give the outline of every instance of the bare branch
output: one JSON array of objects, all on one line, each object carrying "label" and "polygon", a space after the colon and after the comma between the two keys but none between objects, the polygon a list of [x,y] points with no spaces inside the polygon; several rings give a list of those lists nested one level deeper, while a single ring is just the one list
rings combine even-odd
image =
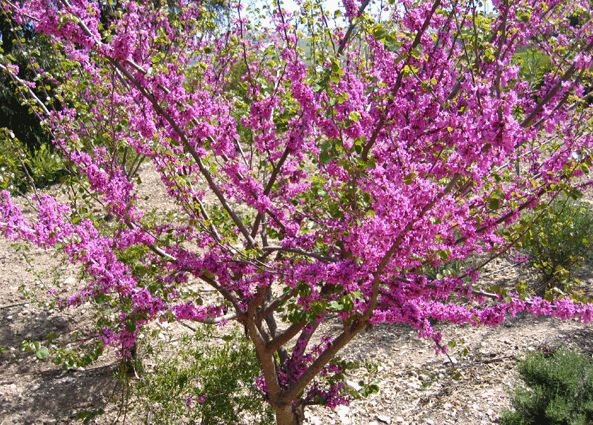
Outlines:
[{"label": "bare branch", "polygon": [[298,248],[288,248],[277,246],[266,246],[261,249],[265,252],[274,252],[272,251],[288,252],[298,254],[317,259],[321,261],[330,263],[338,260],[336,258],[327,256],[313,252],[311,252]]}]

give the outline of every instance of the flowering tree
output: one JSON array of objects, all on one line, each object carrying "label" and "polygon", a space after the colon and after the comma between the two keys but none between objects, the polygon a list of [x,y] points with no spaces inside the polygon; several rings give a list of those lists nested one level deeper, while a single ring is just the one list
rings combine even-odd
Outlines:
[{"label": "flowering tree", "polygon": [[[593,39],[590,4],[585,0],[497,0],[485,6],[473,0],[408,0],[381,5],[344,0],[342,15],[329,16],[320,1],[304,0],[292,14],[278,1],[265,17],[234,3],[228,18],[215,25],[197,2],[119,2],[106,20],[105,8],[91,0],[3,0],[4,9],[22,24],[28,24],[57,42],[66,58],[61,85],[54,81],[55,98],[46,101],[37,97],[6,57],[0,67],[19,85],[45,120],[58,148],[86,189],[114,220],[106,222],[46,196],[37,196],[38,219],[28,220],[6,192],[0,195],[0,232],[10,239],[24,239],[43,247],[60,249],[86,272],[86,286],[68,299],[69,305],[118,301],[119,310],[111,326],[104,326],[99,338],[130,356],[142,326],[153,320],[187,320],[206,323],[239,322],[253,343],[262,372],[258,384],[276,413],[278,425],[301,423],[306,405],[323,404],[332,407],[349,400],[336,354],[371,323],[406,323],[440,346],[441,335],[432,327],[435,322],[493,326],[520,312],[591,321],[593,306],[563,298],[552,301],[510,293],[492,294],[474,287],[480,268],[515,243],[499,233],[525,210],[570,188],[574,179],[585,185],[592,144],[586,86],[591,74]],[[148,159],[159,174],[176,212],[155,217],[139,208],[135,175],[140,161]],[[432,279],[427,271],[472,256],[484,261],[456,276]],[[527,77],[518,60],[528,50],[545,59],[546,68]],[[204,302],[190,289],[196,280],[215,289],[220,299]],[[341,326],[329,329],[321,324],[330,318]],[[40,70],[39,81],[49,77]]]}]

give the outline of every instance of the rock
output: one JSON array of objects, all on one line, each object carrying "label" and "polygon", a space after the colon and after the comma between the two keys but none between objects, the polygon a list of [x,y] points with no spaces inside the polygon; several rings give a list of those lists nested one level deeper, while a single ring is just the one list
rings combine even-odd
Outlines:
[{"label": "rock", "polygon": [[385,415],[377,415],[376,418],[379,422],[387,424],[391,424],[392,421],[390,417]]},{"label": "rock", "polygon": [[70,286],[75,285],[78,283],[78,279],[72,275],[64,280],[64,284]]},{"label": "rock", "polygon": [[349,414],[350,413],[350,409],[348,406],[342,405],[340,405],[336,407],[335,410],[337,412],[338,416],[344,416]]},{"label": "rock", "polygon": [[458,361],[455,357],[451,356],[449,357],[447,357],[443,362],[443,364],[450,364],[455,365],[459,362]]},{"label": "rock", "polygon": [[316,416],[310,416],[307,418],[307,422],[311,425],[321,425],[323,424],[322,419]]},{"label": "rock", "polygon": [[359,391],[362,389],[361,385],[360,385],[355,381],[350,380],[346,380],[345,383],[346,385],[355,391]]},{"label": "rock", "polygon": [[351,424],[351,419],[349,418],[350,412],[350,408],[347,406],[337,406],[335,410],[343,425],[347,425]]}]

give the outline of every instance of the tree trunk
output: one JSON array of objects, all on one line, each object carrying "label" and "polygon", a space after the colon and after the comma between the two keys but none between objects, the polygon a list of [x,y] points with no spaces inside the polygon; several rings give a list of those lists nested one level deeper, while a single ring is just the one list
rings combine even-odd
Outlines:
[{"label": "tree trunk", "polygon": [[276,425],[302,425],[304,421],[304,409],[301,407],[296,407],[296,408],[289,404],[290,405],[274,406],[274,408],[276,419]]},{"label": "tree trunk", "polygon": [[130,355],[124,359],[123,364],[124,371],[127,375],[132,377],[139,378],[139,375],[142,375],[143,369],[142,363],[137,354],[137,345],[135,344],[130,350]]}]

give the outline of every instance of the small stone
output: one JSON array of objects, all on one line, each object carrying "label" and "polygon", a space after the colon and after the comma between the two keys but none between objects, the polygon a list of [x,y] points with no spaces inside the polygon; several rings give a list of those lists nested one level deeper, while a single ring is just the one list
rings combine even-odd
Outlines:
[{"label": "small stone", "polygon": [[309,424],[312,425],[322,425],[322,419],[316,416],[311,416],[307,418]]},{"label": "small stone", "polygon": [[77,277],[70,276],[72,277],[69,277],[64,280],[64,284],[69,285],[74,285],[79,281],[75,278]]},{"label": "small stone", "polygon": [[451,356],[447,358],[443,361],[443,364],[450,364],[455,365],[459,362],[458,361],[455,357]]},{"label": "small stone", "polygon": [[346,380],[345,383],[346,385],[355,391],[359,391],[362,389],[361,385],[360,385],[355,381],[350,380]]},{"label": "small stone", "polygon": [[342,424],[347,425],[351,423],[351,421],[349,417],[350,412],[350,408],[342,405],[335,408],[336,412],[342,423]]},{"label": "small stone", "polygon": [[382,423],[389,424],[391,424],[392,421],[390,417],[385,415],[378,415],[377,414],[376,419]]},{"label": "small stone", "polygon": [[343,405],[339,405],[335,409],[339,416],[348,415],[350,412],[350,408],[347,406]]}]

